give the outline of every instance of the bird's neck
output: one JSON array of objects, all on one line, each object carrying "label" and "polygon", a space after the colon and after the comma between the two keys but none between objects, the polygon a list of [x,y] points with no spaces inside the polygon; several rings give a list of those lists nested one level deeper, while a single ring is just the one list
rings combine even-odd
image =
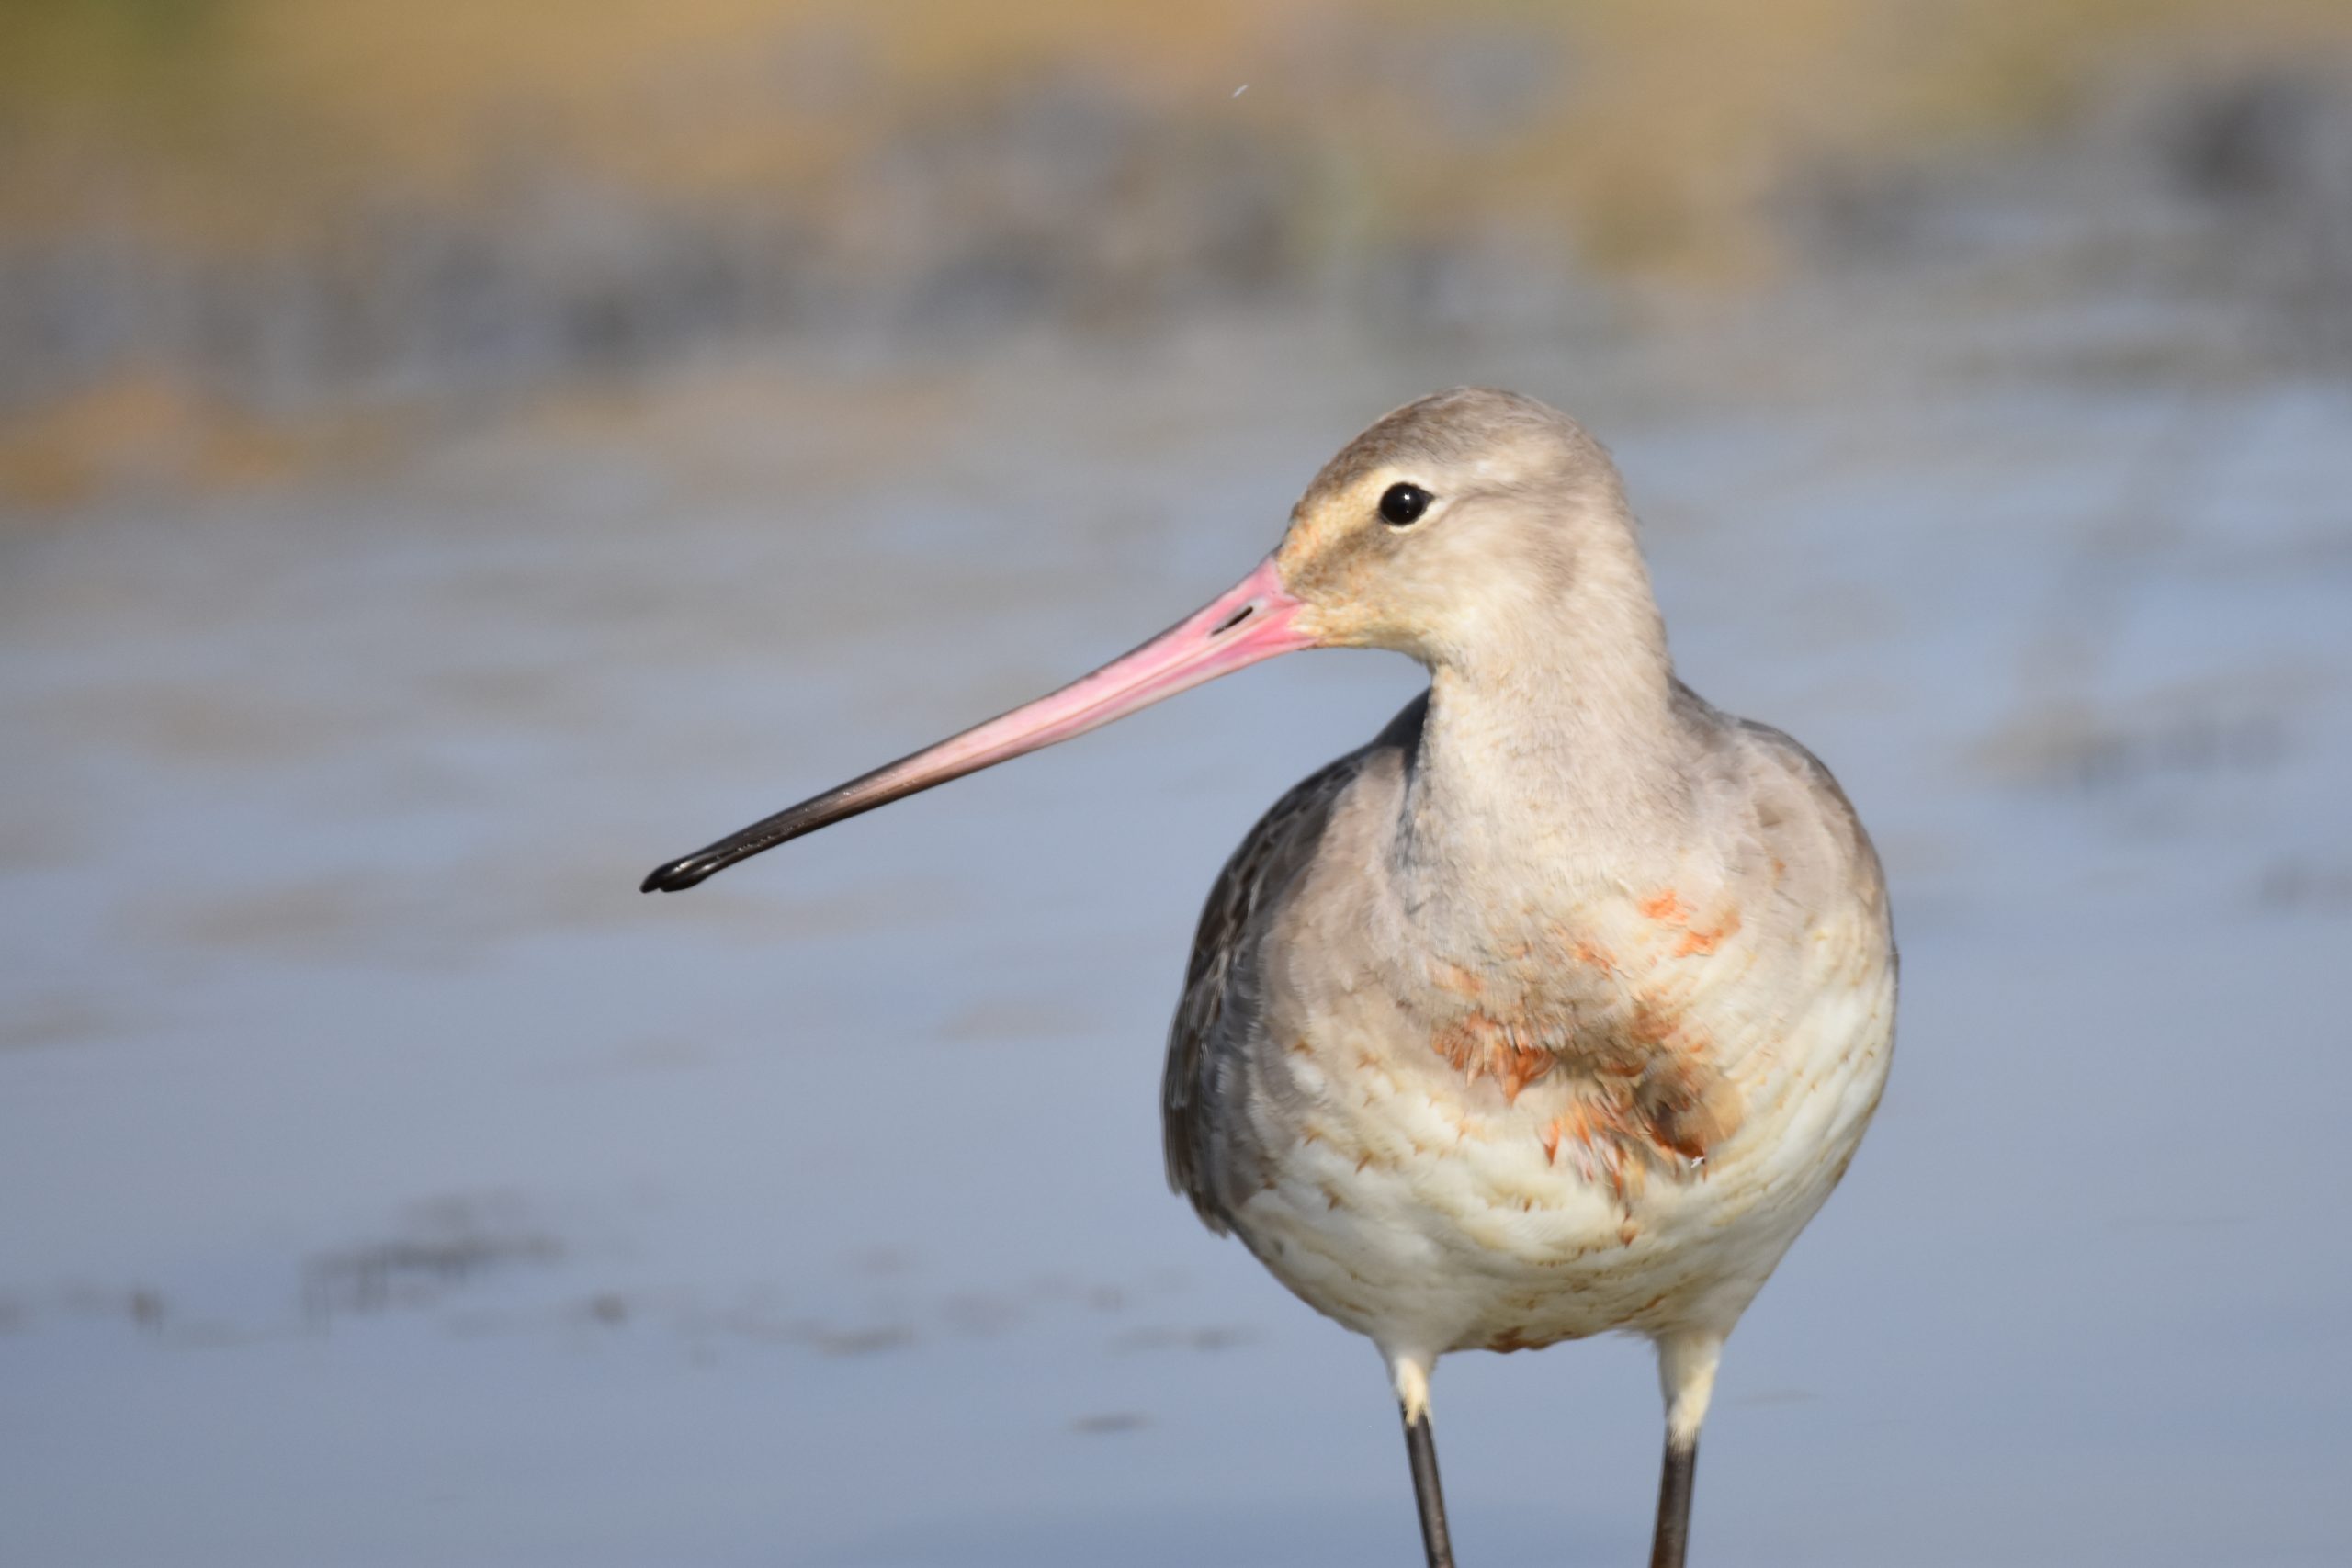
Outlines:
[{"label": "bird's neck", "polygon": [[1407,792],[1397,847],[1403,890],[1445,923],[1490,919],[1495,909],[1515,907],[1534,914],[1586,897],[1598,886],[1623,886],[1677,853],[1690,813],[1690,721],[1677,691],[1661,619],[1637,557],[1617,580],[1590,581],[1529,635],[1433,666],[1429,705]]}]

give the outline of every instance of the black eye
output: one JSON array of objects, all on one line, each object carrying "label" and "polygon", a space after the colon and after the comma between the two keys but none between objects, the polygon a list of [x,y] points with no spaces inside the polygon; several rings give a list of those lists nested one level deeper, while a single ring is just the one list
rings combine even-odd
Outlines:
[{"label": "black eye", "polygon": [[1401,482],[1388,487],[1379,502],[1379,513],[1387,524],[1401,527],[1418,521],[1434,499],[1425,489],[1409,482]]}]

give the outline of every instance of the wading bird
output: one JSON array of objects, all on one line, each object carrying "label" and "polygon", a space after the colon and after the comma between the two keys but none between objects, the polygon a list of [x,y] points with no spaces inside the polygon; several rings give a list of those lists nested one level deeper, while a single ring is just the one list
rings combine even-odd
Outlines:
[{"label": "wading bird", "polygon": [[1891,1055],[1897,961],[1882,873],[1871,842],[1830,773],[1786,734],[1717,711],[1678,681],[1620,479],[1604,449],[1565,414],[1511,393],[1455,389],[1394,411],[1341,450],[1307,488],[1276,551],[1232,590],[1163,635],[1055,694],[805,802],[652,873],[644,888],[674,892],[795,836],[1095,728],[1216,676],[1300,648],[1360,646],[1405,652],[1428,668],[1430,685],[1374,740],[1295,786],[1248,835],[1208,896],[1170,1041],[1162,1098],[1170,1181],[1310,1306],[1374,1340],[1400,1402],[1428,1562],[1452,1564],[1430,1417],[1430,1374],[1449,1350],[1532,1348],[1613,1330],[1648,1337],[1657,1349],[1667,1427],[1652,1564],[1684,1562],[1697,1441],[1726,1335],[1848,1167],[1879,1100]]}]

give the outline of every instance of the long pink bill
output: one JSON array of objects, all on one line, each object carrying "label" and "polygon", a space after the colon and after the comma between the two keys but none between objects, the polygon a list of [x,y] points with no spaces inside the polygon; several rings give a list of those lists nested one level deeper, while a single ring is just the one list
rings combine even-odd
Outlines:
[{"label": "long pink bill", "polygon": [[1226,673],[1313,643],[1294,626],[1302,605],[1283,589],[1271,558],[1235,587],[1167,632],[1059,691],[774,815],[650,874],[641,891],[681,891],[742,860],[842,819],[1012,758],[1082,734]]}]

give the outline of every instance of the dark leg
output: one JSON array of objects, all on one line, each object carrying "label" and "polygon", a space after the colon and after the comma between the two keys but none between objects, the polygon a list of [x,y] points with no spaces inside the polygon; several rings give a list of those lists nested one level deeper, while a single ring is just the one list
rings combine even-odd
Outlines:
[{"label": "dark leg", "polygon": [[1684,1568],[1695,1471],[1696,1435],[1681,1444],[1669,1436],[1665,1452],[1650,1568]]},{"label": "dark leg", "polygon": [[1429,1568],[1453,1568],[1453,1563],[1444,1511],[1431,1427],[1426,1412],[1417,1418],[1408,1414],[1406,1417],[1406,1434],[1421,1528]]}]

